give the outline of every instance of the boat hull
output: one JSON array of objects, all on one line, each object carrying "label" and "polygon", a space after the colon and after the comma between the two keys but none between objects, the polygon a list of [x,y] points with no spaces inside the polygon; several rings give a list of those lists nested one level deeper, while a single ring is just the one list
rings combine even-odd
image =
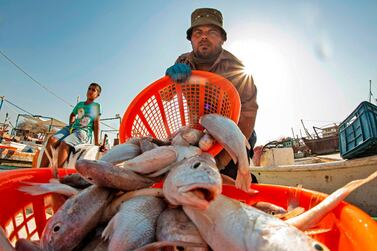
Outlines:
[{"label": "boat hull", "polygon": [[[294,165],[285,165],[273,167],[252,167],[251,171],[259,183],[292,186],[302,185],[305,188],[329,194],[353,180],[364,178],[377,170],[377,155],[373,156],[349,160],[343,160],[321,163]],[[377,216],[377,178],[354,191],[344,200],[359,207],[370,215]]]},{"label": "boat hull", "polygon": [[338,135],[328,137],[315,139],[309,139],[303,138],[305,145],[307,145],[310,150],[311,150],[312,154],[324,154],[333,153],[339,151],[339,142]]}]

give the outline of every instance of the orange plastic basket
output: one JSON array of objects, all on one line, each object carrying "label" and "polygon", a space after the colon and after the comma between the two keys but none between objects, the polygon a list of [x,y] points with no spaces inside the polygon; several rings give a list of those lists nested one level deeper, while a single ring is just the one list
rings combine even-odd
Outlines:
[{"label": "orange plastic basket", "polygon": [[[0,172],[0,199],[1,203],[0,212],[0,224],[6,231],[7,237],[12,243],[21,238],[26,238],[32,240],[40,240],[41,234],[48,219],[54,213],[49,199],[50,195],[31,196],[17,190],[20,185],[20,181],[41,182],[47,182],[52,176],[51,169],[45,168],[40,168],[36,169],[28,169],[5,171]],[[345,202],[341,202],[334,210],[319,223],[319,227],[325,229],[330,228],[330,231],[312,236],[326,245],[333,251],[355,250],[372,251],[376,250],[377,230],[377,224],[371,217],[361,210]],[[251,188],[259,190],[258,194],[251,196],[240,190],[228,185],[223,185],[223,194],[230,197],[248,204],[252,204],[258,201],[263,201],[273,203],[286,209],[291,192],[296,192],[297,188],[282,186],[270,185],[252,184]],[[312,207],[317,203],[325,198],[325,194],[309,190],[303,189],[298,191],[300,193],[299,198],[299,206],[303,207],[307,209]],[[68,174],[65,170],[59,169],[61,176]],[[68,173],[74,173],[75,169],[69,169]],[[161,183],[155,185],[161,187]]]},{"label": "orange plastic basket", "polygon": [[[203,127],[199,124],[199,119],[202,115],[212,113],[217,113],[227,117],[238,123],[241,106],[239,95],[235,87],[226,79],[216,74],[202,71],[193,71],[191,76],[186,82],[181,84],[174,82],[168,77],[164,77],[151,84],[135,97],[128,107],[123,117],[119,132],[121,144],[131,137],[150,136],[158,139],[165,140],[182,126],[189,126],[203,131]],[[214,156],[222,150],[222,146],[216,143],[208,152]]]}]

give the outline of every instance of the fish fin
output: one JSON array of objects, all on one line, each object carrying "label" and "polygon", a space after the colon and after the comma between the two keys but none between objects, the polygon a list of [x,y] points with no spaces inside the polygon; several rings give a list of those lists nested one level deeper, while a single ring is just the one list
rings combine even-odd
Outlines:
[{"label": "fish fin", "polygon": [[296,188],[290,188],[289,191],[288,202],[288,206],[287,208],[288,212],[298,207],[299,205],[300,196],[303,188],[302,184],[298,184]]},{"label": "fish fin", "polygon": [[332,228],[316,228],[312,229],[306,230],[303,232],[307,235],[316,235],[326,233],[332,230]]},{"label": "fish fin", "polygon": [[303,213],[304,211],[305,213],[305,209],[302,207],[297,207],[292,210],[291,210],[286,213],[278,215],[274,215],[277,217],[281,219],[282,220],[287,220],[291,218],[295,217]]},{"label": "fish fin", "polygon": [[293,218],[287,220],[286,223],[290,224],[303,231],[310,228],[315,225],[320,221],[331,211],[346,197],[354,190],[377,177],[377,171],[376,171],[364,179],[355,180],[350,182],[341,188],[340,188],[328,196],[317,205],[305,212],[300,215]]},{"label": "fish fin", "polygon": [[223,184],[231,185],[235,186],[235,180],[232,178],[226,175],[222,174],[221,175]]},{"label": "fish fin", "polygon": [[61,184],[60,183],[60,181],[59,180],[55,178],[51,178],[49,181],[49,183]]},{"label": "fish fin", "polygon": [[117,214],[114,216],[113,216],[104,230],[101,235],[102,239],[106,241],[109,240],[111,240],[111,236],[113,235],[115,228],[114,230],[115,226],[115,222],[117,218]]},{"label": "fish fin", "polygon": [[206,244],[202,243],[197,243],[181,241],[158,241],[146,245],[135,250],[136,251],[150,251],[159,250],[163,247],[199,247],[206,248],[207,246]]},{"label": "fish fin", "polygon": [[51,191],[45,187],[42,187],[39,183],[39,185],[34,184],[36,185],[26,186],[20,186],[18,189],[18,190],[31,195],[40,195],[44,194],[51,193]]}]

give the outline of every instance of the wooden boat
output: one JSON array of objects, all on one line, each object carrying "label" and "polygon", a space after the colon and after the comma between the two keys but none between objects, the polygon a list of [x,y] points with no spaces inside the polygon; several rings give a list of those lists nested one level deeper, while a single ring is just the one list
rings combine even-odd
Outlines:
[{"label": "wooden boat", "polygon": [[307,133],[307,137],[303,137],[302,139],[307,147],[310,149],[312,154],[324,154],[333,153],[339,151],[339,146],[338,129],[338,125],[335,124],[335,125],[323,127],[321,128],[317,127],[313,127],[313,129],[315,133],[314,135],[310,135],[307,131],[305,127],[304,128]]},{"label": "wooden boat", "polygon": [[[364,178],[371,174],[372,172],[377,171],[377,155],[367,157],[349,160],[339,160],[328,158],[320,158],[304,159],[292,165],[285,165],[266,167],[251,167],[251,171],[259,183],[273,184],[277,185],[294,186],[302,185],[305,188],[329,194],[353,180]],[[377,216],[377,180],[374,180],[350,194],[346,199],[346,201],[357,206],[372,216]]]},{"label": "wooden boat", "polygon": [[16,148],[12,147],[4,147],[4,145],[0,145],[0,166],[8,166],[16,168],[29,168],[33,166],[33,161],[35,161],[35,156],[37,152],[24,152],[20,151]]},{"label": "wooden boat", "polygon": [[339,151],[338,134],[332,136],[320,138],[310,139],[306,138],[302,138],[305,144],[310,149],[312,154],[324,154],[333,153],[337,151]]}]

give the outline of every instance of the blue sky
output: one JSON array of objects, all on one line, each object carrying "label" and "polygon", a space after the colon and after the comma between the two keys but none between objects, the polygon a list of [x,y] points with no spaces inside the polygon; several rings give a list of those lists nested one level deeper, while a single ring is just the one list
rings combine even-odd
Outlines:
[{"label": "blue sky", "polygon": [[[87,86],[91,82],[99,82],[103,87],[102,96],[98,99],[103,109],[102,118],[112,117],[117,113],[122,115],[131,101],[144,87],[163,76],[167,67],[173,64],[178,55],[191,50],[191,46],[184,36],[190,24],[190,14],[196,7],[217,7],[223,13],[225,30],[228,34],[228,41],[224,44],[225,48],[240,58],[251,71],[258,89],[259,110],[256,125],[259,145],[282,136],[292,136],[291,128],[299,135],[300,119],[310,128],[344,120],[360,102],[368,98],[369,80],[372,80],[372,90],[377,98],[377,48],[376,1],[200,1],[161,1],[46,1],[16,1],[0,0],[0,50],[8,56],[34,78],[69,103],[74,105],[78,96],[84,100]],[[30,112],[67,121],[72,108],[40,87],[0,55],[0,95]],[[20,111],[5,103],[0,113],[0,121],[4,121],[5,112],[14,120]],[[106,122],[114,127],[118,127],[117,122]]]}]

